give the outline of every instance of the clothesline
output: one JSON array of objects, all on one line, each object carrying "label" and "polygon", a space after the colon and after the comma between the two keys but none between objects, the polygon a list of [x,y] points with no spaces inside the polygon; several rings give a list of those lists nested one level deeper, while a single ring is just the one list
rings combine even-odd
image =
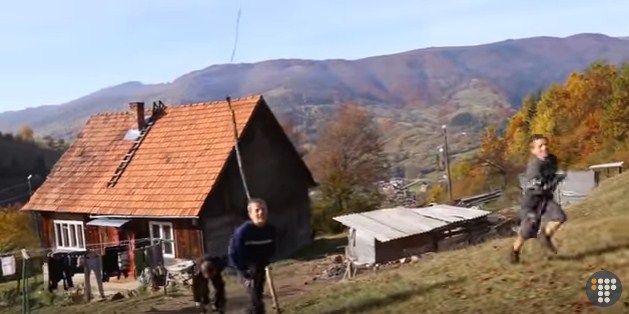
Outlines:
[{"label": "clothesline", "polygon": [[[103,242],[88,244],[84,247],[90,248],[102,246],[115,245],[128,245],[132,243],[137,244],[152,240],[149,238],[140,238],[138,239],[107,242]],[[31,257],[48,252],[58,250],[54,247],[44,247],[46,248],[25,249]],[[0,257],[5,256],[13,255],[13,256],[17,255],[21,257],[22,249],[8,252],[0,252]],[[152,239],[155,241],[163,241],[160,239]],[[82,250],[77,250],[78,253]]]},{"label": "clothesline", "polygon": [[95,243],[91,244],[87,244],[86,247],[106,246],[107,245],[127,245],[131,243],[132,242],[136,244],[143,242],[149,241],[152,239],[150,238],[138,238],[140,239],[128,240],[119,241],[105,242]]}]

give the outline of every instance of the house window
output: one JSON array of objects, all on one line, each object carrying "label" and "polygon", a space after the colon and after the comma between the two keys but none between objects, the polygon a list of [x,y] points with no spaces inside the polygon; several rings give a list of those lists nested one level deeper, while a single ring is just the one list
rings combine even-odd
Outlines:
[{"label": "house window", "polygon": [[85,249],[84,232],[84,226],[82,221],[70,221],[54,220],[54,229],[56,248],[62,249],[75,250],[81,250]]},{"label": "house window", "polygon": [[173,225],[169,222],[160,222],[152,221],[149,222],[151,243],[154,244],[159,243],[160,240],[163,240],[163,251],[164,257],[168,257],[175,258],[175,247]]}]

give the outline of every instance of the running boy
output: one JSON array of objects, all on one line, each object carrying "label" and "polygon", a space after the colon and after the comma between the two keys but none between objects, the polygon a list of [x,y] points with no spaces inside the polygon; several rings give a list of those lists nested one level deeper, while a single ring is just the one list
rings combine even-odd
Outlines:
[{"label": "running boy", "polygon": [[251,300],[251,303],[247,313],[254,314],[265,314],[265,309],[263,299],[263,293],[265,281],[265,267],[269,265],[271,259],[275,252],[276,231],[274,227],[267,224],[267,207],[265,202],[260,199],[251,199],[248,204],[248,214],[250,219],[237,228],[232,238],[230,246],[229,258],[232,265],[243,279]]},{"label": "running boy", "polygon": [[556,174],[558,168],[556,156],[548,153],[548,141],[546,137],[538,134],[533,134],[530,144],[532,158],[527,167],[525,184],[521,207],[521,223],[519,233],[510,252],[510,261],[518,264],[521,248],[526,240],[537,237],[545,248],[555,254],[558,252],[551,239],[554,234],[567,218],[561,207],[553,198],[555,188],[566,176]]}]

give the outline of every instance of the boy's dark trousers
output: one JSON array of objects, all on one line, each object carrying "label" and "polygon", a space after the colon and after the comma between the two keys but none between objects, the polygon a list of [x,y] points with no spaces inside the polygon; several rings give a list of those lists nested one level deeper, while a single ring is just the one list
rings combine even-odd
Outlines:
[{"label": "boy's dark trousers", "polygon": [[250,298],[250,304],[246,312],[248,314],[265,314],[265,306],[263,300],[263,294],[265,282],[265,272],[264,267],[251,267],[249,273],[251,280],[251,284],[246,287]]},{"label": "boy's dark trousers", "polygon": [[219,271],[218,274],[210,278],[210,280],[214,289],[213,296],[213,304],[214,308],[220,311],[225,309],[226,298],[225,297],[225,283],[223,279],[222,275]]}]

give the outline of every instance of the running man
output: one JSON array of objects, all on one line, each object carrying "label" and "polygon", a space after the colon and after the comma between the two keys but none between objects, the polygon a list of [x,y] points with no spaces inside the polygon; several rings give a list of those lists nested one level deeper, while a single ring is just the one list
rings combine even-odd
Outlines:
[{"label": "running man", "polygon": [[263,299],[263,293],[265,281],[265,267],[269,265],[271,259],[275,253],[276,247],[276,231],[274,227],[267,224],[267,204],[261,199],[251,199],[248,204],[248,213],[250,220],[245,222],[237,228],[234,234],[230,245],[229,256],[230,262],[237,271],[243,280],[245,286],[250,297],[251,303],[246,313],[255,314],[265,314],[265,309]]},{"label": "running man", "polygon": [[534,134],[531,139],[530,146],[532,158],[527,167],[525,184],[521,207],[521,223],[519,233],[510,252],[510,262],[518,263],[522,246],[526,240],[537,237],[543,246],[556,255],[557,250],[553,243],[551,238],[558,229],[567,219],[566,215],[562,208],[553,198],[555,188],[566,176],[557,174],[558,166],[557,158],[548,152],[548,140],[544,135]]}]

